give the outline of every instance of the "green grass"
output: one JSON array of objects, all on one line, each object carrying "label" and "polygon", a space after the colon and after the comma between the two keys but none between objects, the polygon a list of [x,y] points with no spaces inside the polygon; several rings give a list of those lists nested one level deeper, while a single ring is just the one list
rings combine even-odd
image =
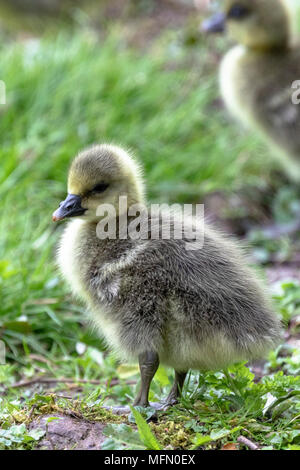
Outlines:
[{"label": "green grass", "polygon": [[[243,134],[229,119],[216,100],[218,96],[215,72],[206,41],[201,41],[196,48],[185,48],[175,37],[168,43],[163,41],[147,53],[132,51],[114,30],[104,42],[97,41],[91,33],[60,34],[56,37],[45,37],[41,42],[24,44],[6,43],[0,47],[1,79],[5,81],[7,89],[7,106],[0,108],[1,149],[0,185],[1,207],[0,232],[0,339],[5,341],[9,363],[0,367],[0,384],[8,386],[17,380],[42,375],[99,381],[101,399],[111,403],[126,403],[133,398],[134,387],[125,383],[128,377],[137,379],[136,372],[119,369],[113,358],[102,353],[102,345],[85,324],[84,308],[74,302],[58,276],[54,263],[55,245],[63,227],[52,226],[51,214],[65,194],[67,170],[71,159],[81,148],[96,142],[115,142],[132,149],[143,163],[150,199],[162,202],[201,202],[204,196],[216,190],[231,192],[246,188],[263,187],[269,179],[273,164],[255,139]],[[251,419],[267,421],[261,413],[268,389],[254,385],[251,376],[242,386],[239,399],[223,398],[230,392],[225,378],[221,376],[220,386],[213,382],[218,376],[210,374],[196,395],[188,391],[180,406],[165,416],[161,422],[172,422],[185,440],[182,447],[189,448],[199,444],[201,436],[222,431],[219,443],[232,438],[226,431],[248,424]],[[27,389],[10,389],[0,400],[0,448],[27,448],[33,446],[39,435],[31,436],[26,426],[31,407],[35,404],[37,414],[42,412],[42,406],[53,401],[44,396],[44,389],[38,386],[32,392]],[[298,382],[291,383],[299,362],[293,349],[284,359],[275,351],[270,359],[269,374],[281,369],[292,378],[277,378],[277,398],[287,395],[292,387],[299,388]],[[293,397],[289,411],[283,410],[275,424],[267,423],[274,432],[284,427],[289,432],[299,429],[296,418],[300,410]],[[100,413],[95,389],[85,384],[81,396],[80,412],[92,420]],[[299,310],[297,286],[278,299],[282,316],[288,321]],[[151,399],[159,400],[169,387],[170,373],[161,369],[153,386]],[[282,448],[297,444],[298,434],[291,435],[276,443],[262,436],[259,428],[254,437],[267,446]],[[153,430],[159,446],[181,446],[178,436],[169,444],[158,428]],[[254,415],[247,412],[247,394],[259,401]],[[153,441],[145,427],[145,440],[142,431],[136,436],[142,446]],[[117,446],[113,436],[116,428],[112,428],[106,432],[111,446]],[[88,349],[82,354],[77,353],[80,342]],[[121,382],[110,388],[109,381],[116,378]],[[71,405],[62,402],[61,410]],[[88,413],[92,404],[95,414]]]}]

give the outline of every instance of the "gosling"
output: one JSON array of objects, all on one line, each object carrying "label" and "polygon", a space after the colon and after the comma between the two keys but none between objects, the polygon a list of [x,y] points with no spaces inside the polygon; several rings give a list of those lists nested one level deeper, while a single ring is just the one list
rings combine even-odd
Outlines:
[{"label": "gosling", "polygon": [[[61,238],[58,253],[58,262],[62,275],[69,284],[74,294],[83,300],[96,327],[109,346],[121,360],[139,361],[141,380],[141,388],[134,402],[134,406],[149,406],[148,397],[150,385],[160,363],[175,369],[175,382],[165,403],[166,407],[176,402],[189,369],[204,371],[223,368],[235,362],[263,356],[278,343],[281,335],[280,322],[272,312],[267,298],[253,272],[248,268],[241,250],[206,224],[202,226],[203,242],[187,250],[187,243],[199,243],[199,236],[196,241],[173,236],[166,239],[161,236],[152,239],[153,227],[161,230],[166,221],[174,225],[178,216],[175,210],[169,218],[162,211],[153,217],[144,211],[152,231],[137,237],[120,235],[118,231],[116,236],[99,236],[99,229],[105,217],[108,226],[119,227],[124,216],[133,221],[128,208],[136,204],[140,207],[145,207],[144,184],[139,165],[127,152],[113,145],[98,145],[81,152],[71,164],[68,179],[68,195],[53,215],[54,221],[72,217]],[[121,197],[127,197],[127,207],[122,209]],[[112,215],[104,215],[109,208],[114,208]],[[187,222],[191,225],[195,222],[190,217]]]},{"label": "gosling", "polygon": [[209,32],[220,32],[226,29],[230,38],[239,43],[225,55],[220,68],[220,85],[223,98],[230,112],[247,127],[260,134],[265,143],[271,147],[273,155],[279,159],[289,177],[296,182],[300,182],[300,107],[299,103],[300,93],[299,87],[300,73],[300,51],[299,46],[292,45],[291,20],[287,9],[284,0],[224,0],[224,13],[219,13],[203,23],[203,30]]}]

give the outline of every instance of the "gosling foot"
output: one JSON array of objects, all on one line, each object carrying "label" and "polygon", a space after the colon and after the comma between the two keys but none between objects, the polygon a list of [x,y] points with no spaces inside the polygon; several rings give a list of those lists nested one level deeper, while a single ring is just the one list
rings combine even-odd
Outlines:
[{"label": "gosling foot", "polygon": [[168,396],[164,402],[162,402],[162,410],[166,410],[172,406],[177,404],[178,403],[178,399],[181,393],[185,379],[187,373],[185,372],[181,372],[175,371],[175,378],[174,383],[170,392]]},{"label": "gosling foot", "polygon": [[143,397],[138,396],[134,401],[133,404],[134,407],[138,406],[143,407],[150,407],[149,401]]},{"label": "gosling foot", "polygon": [[178,404],[178,397],[174,392],[172,389],[171,392],[165,400],[160,403],[160,410],[165,411],[171,407],[177,404]]},{"label": "gosling foot", "polygon": [[167,397],[167,399],[163,402],[165,406],[170,407],[175,405],[178,404],[178,399],[179,398],[171,396],[173,397]]}]

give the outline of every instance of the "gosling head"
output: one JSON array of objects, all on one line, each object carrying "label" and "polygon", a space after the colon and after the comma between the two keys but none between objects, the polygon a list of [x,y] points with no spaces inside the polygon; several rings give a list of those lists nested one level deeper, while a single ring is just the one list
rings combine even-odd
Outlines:
[{"label": "gosling head", "polygon": [[223,13],[218,13],[203,23],[203,30],[206,32],[221,32],[226,29],[230,37],[237,42],[249,48],[264,50],[278,48],[283,48],[288,45],[290,33],[290,19],[283,0],[225,0]]},{"label": "gosling head", "polygon": [[70,168],[68,178],[68,194],[65,200],[60,203],[59,208],[52,214],[53,222],[71,217],[79,217],[89,221],[96,221],[100,219],[97,216],[97,208],[102,204],[109,204],[113,205],[117,215],[119,212],[119,199],[122,195],[127,197],[127,206],[138,203],[143,205],[144,199],[144,188],[140,168],[130,155],[122,149],[116,146],[110,145],[96,145],[81,152],[73,161]]}]

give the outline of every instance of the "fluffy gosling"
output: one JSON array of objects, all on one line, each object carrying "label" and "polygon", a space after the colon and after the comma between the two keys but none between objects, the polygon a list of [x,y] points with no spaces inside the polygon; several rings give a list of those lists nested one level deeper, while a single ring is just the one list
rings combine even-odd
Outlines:
[{"label": "fluffy gosling", "polygon": [[279,158],[290,178],[296,181],[300,181],[300,105],[293,101],[300,99],[300,91],[292,87],[295,81],[300,80],[300,51],[299,46],[292,46],[291,21],[284,0],[224,0],[224,13],[220,13],[204,22],[203,29],[209,32],[218,32],[226,29],[229,35],[238,45],[234,47],[225,55],[220,68],[220,83],[222,95],[227,106],[233,115],[245,125],[259,133],[264,140],[273,149],[273,154]]},{"label": "fluffy gosling", "polygon": [[[272,312],[265,294],[252,271],[246,267],[246,262],[239,248],[206,224],[203,233],[204,244],[201,249],[187,249],[186,238],[151,239],[151,233],[136,238],[117,235],[115,239],[100,239],[97,233],[97,225],[104,218],[98,214],[104,204],[111,204],[116,213],[116,227],[120,226],[121,218],[128,215],[127,209],[120,209],[119,198],[126,196],[129,204],[144,204],[144,186],[139,166],[123,149],[111,145],[99,145],[81,152],[74,160],[70,168],[68,180],[68,195],[53,215],[54,221],[72,217],[61,238],[58,254],[58,263],[62,274],[74,293],[83,300],[95,325],[108,344],[121,360],[139,360],[141,379],[141,388],[133,405],[148,406],[148,395],[150,384],[160,362],[175,369],[175,381],[167,400],[168,405],[176,402],[187,372],[190,368],[202,371],[219,369],[238,361],[260,357],[276,345],[280,337],[280,323]],[[147,214],[147,221],[151,227],[162,229],[163,212],[156,217]],[[172,214],[169,219],[174,225],[177,215]],[[189,218],[190,225],[195,223]]]}]

